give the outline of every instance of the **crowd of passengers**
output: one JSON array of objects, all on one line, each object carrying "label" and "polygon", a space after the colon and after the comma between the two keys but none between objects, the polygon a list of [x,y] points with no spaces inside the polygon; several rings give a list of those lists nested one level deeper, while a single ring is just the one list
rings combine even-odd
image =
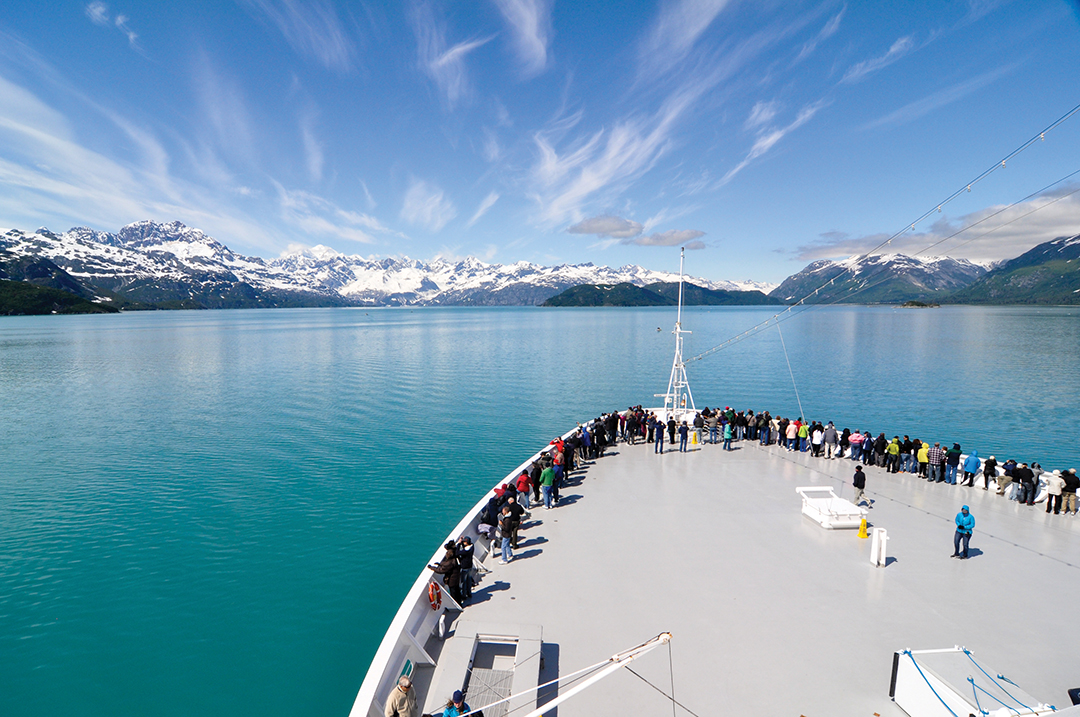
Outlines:
[{"label": "crowd of passengers", "polygon": [[[583,463],[603,457],[606,449],[621,440],[633,446],[641,440],[662,454],[665,442],[686,452],[691,444],[722,444],[725,450],[733,450],[732,443],[751,441],[825,459],[848,459],[892,473],[911,473],[929,482],[974,487],[980,478],[984,491],[993,483],[996,493],[1032,507],[1042,487],[1047,490],[1046,513],[1077,515],[1076,496],[1080,481],[1075,470],[1044,472],[1038,463],[1026,464],[1010,459],[999,465],[994,455],[982,460],[976,450],[965,456],[958,442],[944,450],[941,443],[896,436],[888,440],[882,431],[875,438],[870,431],[837,430],[833,424],[774,416],[767,412],[703,409],[687,420],[664,419],[638,405],[623,412],[611,412],[578,427],[567,437],[557,437],[514,479],[499,486],[479,514],[478,534],[491,542],[491,553],[500,553],[500,564],[510,563],[519,544],[519,534],[534,505],[549,510],[557,507],[566,479]],[[468,535],[446,544],[443,559],[429,568],[441,576],[452,599],[463,607],[472,597],[475,546]],[[452,717],[469,711],[461,692],[454,692],[442,714]]]},{"label": "crowd of passengers", "polygon": [[[491,541],[491,553],[500,553],[500,565],[513,561],[513,551],[518,549],[520,532],[534,505],[550,511],[560,503],[560,491],[568,477],[584,462],[602,457],[607,447],[615,443],[620,431],[625,429],[625,417],[613,411],[580,426],[567,437],[557,437],[514,479],[499,486],[480,513],[477,531],[482,538]],[[462,536],[455,542],[448,542],[444,547],[444,555],[440,562],[429,567],[436,573],[441,575],[451,597],[460,605],[464,605],[472,596],[475,545],[468,536]]]},{"label": "crowd of passengers", "polygon": [[[534,505],[549,510],[558,507],[565,480],[581,463],[602,457],[606,449],[621,440],[632,445],[643,441],[662,454],[665,443],[686,452],[691,444],[721,444],[726,451],[739,441],[751,441],[828,460],[846,459],[893,473],[911,473],[931,483],[988,488],[993,484],[997,494],[1031,507],[1045,488],[1047,513],[1077,515],[1077,493],[1080,481],[1075,469],[1044,471],[1037,461],[1030,464],[1010,459],[1001,463],[992,455],[982,460],[975,449],[965,456],[959,442],[946,449],[943,443],[897,436],[888,439],[884,432],[838,430],[833,423],[774,416],[768,411],[760,412],[705,408],[686,420],[664,419],[638,405],[624,411],[605,414],[579,427],[567,437],[558,437],[514,479],[498,487],[479,515],[478,534],[491,542],[491,552],[500,554],[499,564],[511,563],[523,525]],[[445,556],[432,570],[442,575],[452,598],[461,605],[471,597],[474,545],[466,535],[445,545]]]},{"label": "crowd of passengers", "polygon": [[631,444],[639,438],[657,445],[657,452],[661,452],[665,432],[670,445],[675,445],[678,433],[679,450],[687,451],[688,438],[694,442],[716,444],[722,440],[724,449],[731,450],[731,443],[750,439],[766,446],[774,445],[792,452],[802,452],[824,459],[849,459],[893,473],[912,473],[929,482],[974,487],[978,481],[986,491],[992,483],[997,494],[1032,507],[1044,488],[1046,492],[1046,513],[1076,515],[1080,480],[1075,469],[1046,472],[1036,461],[1029,465],[1011,458],[999,464],[994,455],[981,459],[976,449],[966,456],[958,442],[947,449],[942,446],[949,442],[928,442],[905,435],[888,439],[883,431],[874,437],[871,431],[837,429],[834,424],[772,416],[770,412],[736,411],[730,408],[712,410],[707,407],[695,414],[693,419],[677,422],[670,418],[665,422],[655,414],[636,407],[619,416],[619,436]]}]

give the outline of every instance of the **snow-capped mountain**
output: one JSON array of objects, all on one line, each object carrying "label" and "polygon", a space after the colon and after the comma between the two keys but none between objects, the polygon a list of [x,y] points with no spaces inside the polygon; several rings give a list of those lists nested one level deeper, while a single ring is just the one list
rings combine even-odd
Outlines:
[{"label": "snow-capped mountain", "polygon": [[[58,235],[43,228],[32,234],[11,229],[0,236],[0,247],[15,255],[47,258],[87,285],[131,300],[156,304],[164,302],[219,308],[234,306],[361,305],[516,305],[537,304],[569,287],[585,283],[632,283],[638,285],[677,280],[677,275],[630,265],[616,269],[588,264],[547,267],[526,262],[507,265],[490,264],[471,258],[453,262],[439,260],[423,262],[406,258],[369,259],[356,255],[345,255],[324,246],[288,252],[272,261],[238,254],[201,231],[176,222],[162,224],[144,221],[127,225],[115,234],[78,227]],[[768,291],[773,286],[760,282],[710,281],[694,277],[693,283],[713,289]]]},{"label": "snow-capped mountain", "polygon": [[899,303],[911,300],[926,301],[939,299],[952,292],[967,286],[987,272],[985,268],[968,260],[945,257],[912,257],[900,254],[854,256],[842,261],[821,260],[813,262],[798,273],[789,277],[768,295],[787,301],[797,301],[807,296],[807,303]]},{"label": "snow-capped mountain", "polygon": [[976,304],[1020,304],[1075,305],[1080,304],[1080,234],[1060,237],[1036,246],[1017,257],[997,264],[984,276],[956,294],[953,300]]}]

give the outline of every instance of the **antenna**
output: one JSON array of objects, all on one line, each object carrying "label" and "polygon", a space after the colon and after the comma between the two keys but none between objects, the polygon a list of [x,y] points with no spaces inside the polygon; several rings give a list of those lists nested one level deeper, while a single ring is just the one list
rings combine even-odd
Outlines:
[{"label": "antenna", "polygon": [[677,419],[681,415],[688,413],[696,413],[696,409],[691,391],[688,383],[683,356],[683,334],[693,333],[683,329],[681,325],[681,313],[683,298],[683,277],[685,248],[680,248],[680,265],[677,319],[673,332],[676,338],[675,353],[668,388],[666,394],[655,394],[655,397],[661,397],[665,399],[664,410],[667,417]]}]

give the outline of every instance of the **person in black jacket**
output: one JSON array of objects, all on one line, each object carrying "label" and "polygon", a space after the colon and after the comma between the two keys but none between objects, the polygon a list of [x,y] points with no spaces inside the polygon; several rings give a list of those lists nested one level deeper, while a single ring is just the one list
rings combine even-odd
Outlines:
[{"label": "person in black jacket", "polygon": [[460,590],[461,574],[456,555],[456,543],[448,542],[444,547],[445,553],[439,564],[427,566],[434,572],[443,576],[443,581],[452,599],[460,605],[462,601]]},{"label": "person in black jacket", "polygon": [[862,465],[857,465],[855,471],[853,478],[853,485],[855,489],[855,496],[853,502],[857,506],[865,500],[868,507],[873,508],[870,498],[866,497],[864,492],[865,486],[865,476]]},{"label": "person in black jacket", "polygon": [[885,466],[885,453],[888,443],[884,433],[882,432],[874,441],[873,445],[874,457],[874,463],[879,466]]},{"label": "person in black jacket", "polygon": [[997,464],[995,457],[991,455],[984,463],[983,466],[984,490],[988,489],[989,480],[992,478],[996,478],[997,474],[996,468]]},{"label": "person in black jacket", "polygon": [[1030,506],[1034,505],[1034,501],[1036,489],[1034,471],[1031,470],[1026,463],[1021,463],[1018,467],[1013,470],[1013,478],[1014,482],[1019,482],[1019,489],[1017,493],[1017,501]]},{"label": "person in black jacket", "polygon": [[1061,474],[1064,484],[1062,490],[1064,511],[1067,515],[1070,511],[1070,506],[1073,516],[1077,515],[1076,497],[1078,489],[1080,489],[1080,479],[1077,475],[1076,469],[1070,469]]},{"label": "person in black jacket", "polygon": [[672,414],[667,423],[667,430],[669,437],[669,443],[674,446],[675,442],[675,434],[677,426],[675,419]]},{"label": "person in black jacket", "polygon": [[513,518],[513,522],[511,528],[511,548],[516,550],[518,547],[518,534],[521,523],[526,514],[524,507],[511,496],[505,505],[511,512]]},{"label": "person in black jacket", "polygon": [[517,522],[509,507],[504,505],[499,522],[499,529],[501,537],[501,550],[502,556],[499,562],[501,564],[506,564],[513,560],[513,555],[511,549],[511,542],[513,534],[517,527]]},{"label": "person in black jacket", "polygon": [[455,556],[457,560],[460,573],[460,585],[459,590],[463,600],[469,600],[472,596],[472,575],[474,552],[474,547],[471,539],[467,536],[463,536],[458,539],[455,550]]}]

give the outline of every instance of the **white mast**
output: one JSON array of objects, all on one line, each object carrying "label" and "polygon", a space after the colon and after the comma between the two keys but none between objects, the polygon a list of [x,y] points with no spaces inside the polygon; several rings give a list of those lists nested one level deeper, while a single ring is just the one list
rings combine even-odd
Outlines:
[{"label": "white mast", "polygon": [[683,296],[683,272],[685,248],[680,248],[680,255],[679,296],[678,300],[677,319],[673,333],[676,338],[675,353],[667,393],[655,395],[665,399],[664,410],[667,416],[679,420],[680,415],[697,412],[687,378],[683,356],[683,334],[693,333],[682,329],[681,324],[681,312]]}]

